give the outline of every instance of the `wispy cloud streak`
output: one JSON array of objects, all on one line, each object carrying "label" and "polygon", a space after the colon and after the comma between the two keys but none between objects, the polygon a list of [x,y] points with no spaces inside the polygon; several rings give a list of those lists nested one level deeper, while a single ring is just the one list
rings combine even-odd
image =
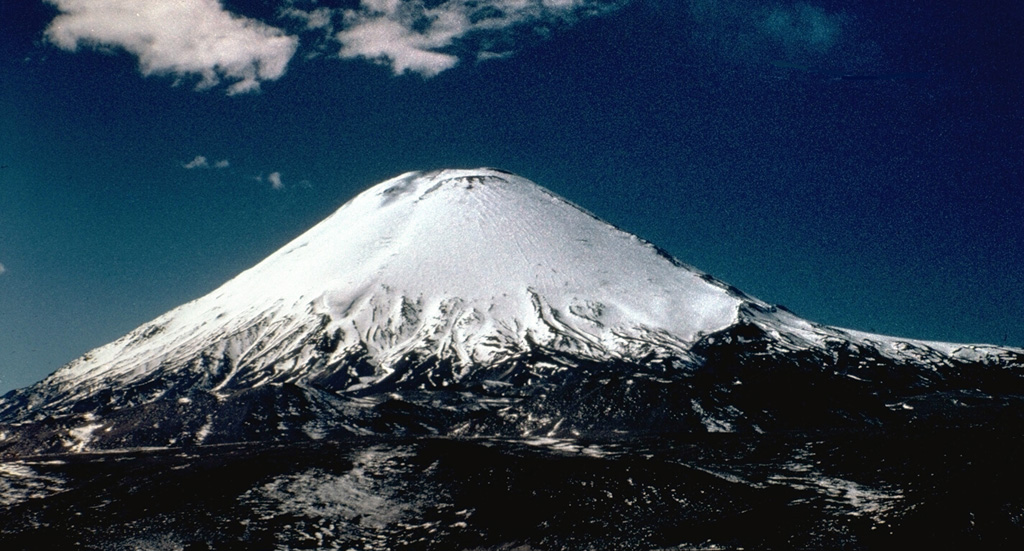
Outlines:
[{"label": "wispy cloud streak", "polygon": [[211,164],[206,156],[198,155],[190,161],[182,164],[183,168],[191,170],[192,169],[205,169],[209,168],[222,169],[227,168],[231,165],[228,160],[224,159]]},{"label": "wispy cloud streak", "polygon": [[627,4],[629,0],[449,0],[439,3],[420,0],[361,0],[358,8],[341,11],[342,29],[333,36],[341,46],[338,55],[343,58],[363,58],[390,66],[396,74],[412,72],[429,78],[453,67],[467,54],[477,60],[507,57],[512,47],[510,33],[521,28],[533,28],[543,34],[551,25],[568,24],[581,18],[610,12]]},{"label": "wispy cloud streak", "polygon": [[709,54],[726,58],[733,62],[762,66],[771,61],[782,60],[804,63],[819,63],[840,50],[847,50],[858,46],[850,32],[851,20],[841,11],[834,11],[806,1],[766,3],[755,0],[686,0],[689,14],[694,23],[693,36],[695,44],[703,46]]}]

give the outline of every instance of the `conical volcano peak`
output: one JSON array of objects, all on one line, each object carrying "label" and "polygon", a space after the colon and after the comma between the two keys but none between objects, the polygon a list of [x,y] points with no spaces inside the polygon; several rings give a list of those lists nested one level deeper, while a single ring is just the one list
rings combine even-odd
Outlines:
[{"label": "conical volcano peak", "polygon": [[[522,177],[492,169],[410,172],[368,188],[308,231],[208,295],[177,308],[66,365],[35,386],[0,399],[0,423],[26,423],[18,432],[56,431],[52,440],[24,440],[26,449],[39,450],[51,445],[117,447],[247,439],[424,430],[447,434],[585,434],[665,423],[680,430],[745,430],[797,426],[820,419],[882,421],[892,412],[918,411],[906,401],[930,384],[943,404],[952,380],[965,389],[1000,389],[1020,382],[1004,368],[978,372],[972,366],[1022,366],[1024,351],[909,341],[821,326],[747,296],[679,262],[646,241],[617,228]],[[831,399],[817,394],[837,387],[856,411],[833,412]],[[807,390],[794,401],[786,398],[793,387]],[[159,432],[146,420],[152,414],[162,419]],[[62,418],[56,429],[40,420]],[[414,400],[411,411],[399,402]]]},{"label": "conical volcano peak", "polygon": [[[461,304],[460,311],[473,317],[497,319],[511,326],[531,327],[547,306],[560,315],[610,327],[647,326],[690,340],[701,332],[721,328],[734,320],[738,301],[716,286],[710,285],[695,271],[680,268],[647,243],[604,222],[524,178],[492,169],[408,173],[373,187],[346,204],[337,213],[266,261],[267,272],[281,270],[294,274],[299,264],[309,279],[302,284],[307,295],[319,294],[318,309],[337,319],[351,315],[351,305],[390,303],[398,298],[429,316],[441,317],[440,304],[451,301]],[[600,319],[572,314],[588,309],[601,311]]]},{"label": "conical volcano peak", "polygon": [[632,315],[653,316],[676,330],[688,327],[682,334],[692,336],[710,316],[714,326],[732,320],[737,301],[690,269],[682,269],[649,244],[604,222],[524,178],[491,169],[407,173],[366,190],[323,222],[253,269],[247,280],[243,287],[271,285],[268,294],[320,296],[328,303],[347,302],[351,294],[369,288],[387,288],[411,300],[453,298],[470,301],[502,302],[502,297],[526,295],[527,291],[546,297],[575,298],[628,305]]},{"label": "conical volcano peak", "polygon": [[[868,525],[864,541],[907,541],[893,528],[930,525],[934,511],[954,511],[975,538],[971,511],[993,511],[990,487],[962,506],[961,478],[987,480],[993,464],[1012,474],[1020,461],[1012,454],[994,464],[1024,427],[1024,350],[902,340],[818,325],[752,298],[672,259],[660,249],[603,221],[524,178],[491,169],[407,173],[365,190],[309,231],[208,295],[168,312],[111,344],[95,349],[35,385],[0,398],[0,542],[52,541],[55,528],[65,541],[108,550],[157,544],[216,549],[243,541],[222,528],[245,520],[245,540],[289,549],[316,541],[332,548],[370,547],[504,548],[537,541],[559,547],[689,548],[709,537],[668,541],[681,520],[696,519],[733,548],[736,516],[755,520],[761,511],[782,510],[793,531],[776,539],[752,539],[752,546],[784,547],[793,541],[846,544],[828,537]],[[564,504],[627,503],[592,515],[616,525],[666,509],[667,523],[627,526],[618,540],[599,533],[592,545],[574,534],[559,541],[558,525],[591,533],[602,524],[558,514]],[[560,495],[525,521],[475,497],[495,495],[521,501],[524,496]],[[1008,516],[980,518],[986,525],[1018,530],[1019,492],[1012,488],[1001,503]],[[113,519],[96,531],[66,519]],[[171,496],[171,505],[150,508],[153,496]],[[636,533],[659,535],[651,542],[636,540]],[[806,527],[825,526],[808,540]],[[815,506],[829,516],[805,516]],[[943,479],[920,473],[953,472]]]},{"label": "conical volcano peak", "polygon": [[[609,224],[526,179],[494,168],[407,173],[369,188],[292,242],[208,295],[165,314],[122,339],[94,351],[54,374],[53,379],[70,381],[107,377],[115,373],[132,379],[150,377],[154,371],[204,354],[232,367],[228,379],[276,380],[306,373],[317,361],[334,361],[355,350],[364,350],[380,378],[388,375],[390,366],[410,356],[447,358],[460,364],[487,364],[540,347],[602,360],[648,354],[681,355],[700,337],[734,324],[744,299],[699,272],[679,264],[652,245]],[[330,358],[321,358],[309,346],[318,339],[332,342]]]}]

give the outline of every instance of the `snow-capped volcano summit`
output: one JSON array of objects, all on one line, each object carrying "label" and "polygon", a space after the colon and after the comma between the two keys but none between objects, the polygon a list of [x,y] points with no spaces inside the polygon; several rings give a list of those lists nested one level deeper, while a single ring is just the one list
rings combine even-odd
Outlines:
[{"label": "snow-capped volcano summit", "polygon": [[[801,384],[820,388],[821,376],[839,385],[855,411],[833,411],[835,400],[816,396],[810,401],[841,419],[882,416],[885,411],[910,409],[908,392],[937,384],[945,391],[1017,380],[1023,351],[892,339],[816,325],[750,297],[675,260],[651,244],[610,225],[528,180],[496,169],[407,173],[366,190],[312,229],[208,295],[177,308],[66,365],[39,384],[0,398],[0,422],[32,437],[5,440],[18,450],[189,444],[257,438],[319,438],[335,432],[361,433],[422,431],[453,434],[589,433],[662,423],[665,430],[758,430],[800,420],[788,418]],[[755,394],[741,389],[745,379],[758,381]],[[968,366],[997,366],[992,372]]]},{"label": "snow-capped volcano summit", "polygon": [[[468,363],[488,363],[515,353],[534,343],[596,359],[650,352],[653,345],[681,354],[700,336],[727,327],[736,320],[740,299],[694,270],[683,267],[648,244],[609,225],[523,178],[499,171],[483,169],[409,173],[370,188],[300,237],[210,294],[163,315],[124,338],[92,352],[54,374],[50,382],[142,379],[174,362],[182,366],[205,353],[231,365],[227,372],[211,371],[208,378],[218,389],[239,378],[255,383],[290,378],[347,354],[354,347],[364,346],[380,377],[388,374],[390,365],[412,351]],[[315,357],[313,341],[324,335],[339,340],[331,357]]]}]

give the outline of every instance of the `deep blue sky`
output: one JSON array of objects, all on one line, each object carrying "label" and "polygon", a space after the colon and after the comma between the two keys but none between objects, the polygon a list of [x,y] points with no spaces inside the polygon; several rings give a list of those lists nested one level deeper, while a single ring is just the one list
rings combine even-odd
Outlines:
[{"label": "deep blue sky", "polygon": [[[427,2],[418,19],[404,19],[384,1],[360,2],[224,2],[225,9],[299,40],[265,55],[288,63],[254,76],[215,67],[216,84],[202,87],[202,61],[187,65],[173,48],[148,71],[132,34],[81,36],[74,52],[52,29],[62,1],[0,0],[0,392],[32,383],[89,349],[104,344],[177,305],[203,295],[319,221],[360,190],[406,170],[494,165],[521,174],[747,292],[818,322],[914,338],[1024,345],[1024,2],[878,2],[711,0],[636,0],[592,16],[583,10],[614,7],[615,1],[575,0],[575,7],[541,6],[513,13],[511,0],[485,1],[510,14],[495,25],[445,33],[431,19],[465,4],[456,0]],[[411,24],[400,45],[371,62],[380,34],[356,34],[368,20]],[[288,6],[328,16],[333,27],[303,30],[300,19],[281,15]],[[249,53],[235,49],[218,59],[230,61]],[[207,166],[186,168],[201,155]]]}]

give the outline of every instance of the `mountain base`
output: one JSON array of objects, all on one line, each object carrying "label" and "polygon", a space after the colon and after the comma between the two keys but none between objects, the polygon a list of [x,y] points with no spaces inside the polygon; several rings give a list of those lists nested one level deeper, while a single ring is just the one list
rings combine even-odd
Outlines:
[{"label": "mountain base", "polygon": [[348,549],[415,550],[747,549],[1020,548],[1024,541],[1024,441],[1021,431],[973,427],[899,433],[860,431],[766,435],[713,434],[641,441],[582,441],[550,438],[504,439],[363,438],[296,444],[247,444],[32,457],[0,464],[0,545],[3,549],[196,550]]}]

